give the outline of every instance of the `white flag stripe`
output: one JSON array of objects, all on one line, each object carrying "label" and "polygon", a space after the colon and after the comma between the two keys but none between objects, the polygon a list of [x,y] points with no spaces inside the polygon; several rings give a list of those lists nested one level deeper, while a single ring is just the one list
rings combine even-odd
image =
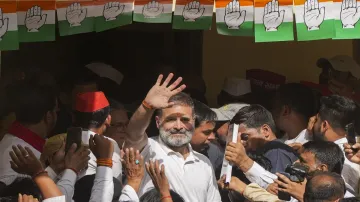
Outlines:
[{"label": "white flag stripe", "polygon": [[[142,14],[144,6],[145,5],[135,5],[134,9],[134,13],[137,14]],[[162,13],[172,13],[172,9],[173,5],[171,4],[163,4],[164,8],[164,12]]]},{"label": "white flag stripe", "polygon": [[[212,16],[213,14],[213,6],[215,5],[204,5],[205,10],[202,16]],[[181,16],[183,12],[183,10],[185,6],[183,5],[176,5],[176,6],[175,10],[174,15],[179,15]]]},{"label": "white flag stripe", "polygon": [[[254,7],[252,6],[240,6],[240,12],[245,11],[246,11],[245,21],[248,22],[248,21],[252,21],[254,20],[253,15],[254,17]],[[217,8],[216,11],[216,22],[224,22],[225,8]]]},{"label": "white flag stripe", "polygon": [[17,14],[15,13],[3,13],[3,18],[7,18],[9,19],[8,26],[8,31],[17,31],[18,29],[17,18]]},{"label": "white flag stripe", "polygon": [[[284,18],[283,22],[293,22],[293,5],[289,5],[287,6],[279,6],[279,12],[283,10],[285,11]],[[255,24],[263,24],[264,12],[264,7],[255,7]]]},{"label": "white flag stripe", "polygon": [[[325,7],[325,16],[324,20],[329,20],[334,19],[335,14],[334,11],[334,6],[333,2],[320,2],[319,4],[319,8],[324,7]],[[296,23],[304,23],[304,5],[298,5],[294,6],[295,17]]]},{"label": "white flag stripe", "polygon": [[[104,5],[99,5],[95,6],[96,8],[94,10],[94,16],[96,17],[103,16],[104,9]],[[124,13],[132,12],[133,10],[133,3],[120,3],[120,5],[125,5],[123,12]]]},{"label": "white flag stripe", "polygon": [[[61,21],[65,21],[66,19],[66,12],[67,8],[58,8],[57,11],[58,20]],[[87,13],[86,17],[95,17],[96,6],[81,6],[81,8],[85,8],[87,9]]]},{"label": "white flag stripe", "polygon": [[[46,14],[47,16],[46,15],[46,20],[45,24],[55,24],[56,19],[55,16],[55,10],[42,10],[42,15]],[[23,11],[19,11],[17,12],[18,16],[18,24],[20,25],[24,25],[25,23],[26,13],[28,13]]]}]

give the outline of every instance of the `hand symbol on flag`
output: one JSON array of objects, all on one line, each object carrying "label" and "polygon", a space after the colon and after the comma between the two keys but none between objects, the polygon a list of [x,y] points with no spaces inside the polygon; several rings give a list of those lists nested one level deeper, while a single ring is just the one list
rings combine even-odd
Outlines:
[{"label": "hand symbol on flag", "polygon": [[33,7],[27,10],[25,21],[25,25],[28,30],[28,32],[38,32],[41,27],[45,24],[47,17],[46,13],[42,15],[42,11],[41,7],[37,6],[33,6]]},{"label": "hand symbol on flag", "polygon": [[74,3],[69,6],[68,7],[66,11],[66,18],[69,23],[71,27],[80,26],[81,26],[82,20],[83,22],[86,17],[87,13],[87,9],[85,8],[81,8],[81,7],[80,3]]},{"label": "hand symbol on flag", "polygon": [[225,23],[228,27],[228,29],[239,29],[239,28],[244,22],[246,14],[246,11],[240,11],[240,7],[239,2],[238,0],[234,0],[228,4],[225,9],[225,14],[224,19]]},{"label": "hand symbol on flag", "polygon": [[343,28],[354,28],[356,23],[359,21],[360,17],[360,7],[357,7],[357,1],[355,0],[343,0],[341,8],[340,18],[343,25]]},{"label": "hand symbol on flag", "polygon": [[321,7],[319,10],[319,4],[318,0],[307,0],[304,5],[305,12],[304,16],[304,20],[306,25],[308,29],[308,31],[317,30],[321,27],[320,26],[324,20],[325,14],[325,7]]},{"label": "hand symbol on flag", "polygon": [[103,15],[106,21],[109,21],[116,20],[117,16],[118,16],[123,12],[125,5],[122,5],[118,2],[109,2],[105,4],[104,7]]},{"label": "hand symbol on flag", "polygon": [[263,20],[266,31],[277,31],[279,26],[280,26],[284,19],[285,10],[283,10],[279,11],[279,4],[277,0],[272,0],[265,5],[264,9],[264,13]]},{"label": "hand symbol on flag", "polygon": [[204,6],[200,4],[201,3],[197,1],[193,1],[185,5],[183,12],[184,21],[187,21],[194,22],[194,21],[202,16],[205,10]]},{"label": "hand symbol on flag", "polygon": [[143,14],[145,18],[155,18],[159,17],[162,12],[163,14],[164,8],[163,4],[159,3],[155,1],[150,1],[148,4],[144,5],[143,10]]},{"label": "hand symbol on flag", "polygon": [[0,40],[1,42],[2,38],[6,33],[8,29],[9,19],[10,18],[5,17],[4,19],[1,7],[0,9]]}]

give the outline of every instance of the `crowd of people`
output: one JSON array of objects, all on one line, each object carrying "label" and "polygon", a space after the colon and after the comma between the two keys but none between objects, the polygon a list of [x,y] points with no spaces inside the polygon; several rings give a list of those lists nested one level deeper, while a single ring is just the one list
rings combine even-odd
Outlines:
[{"label": "crowd of people", "polygon": [[[160,74],[140,104],[132,111],[111,96],[97,84],[92,82],[83,82],[74,84],[71,90],[68,107],[64,107],[64,99],[55,92],[52,82],[43,83],[36,79],[27,79],[21,78],[10,86],[7,91],[6,113],[2,114],[2,134],[0,138],[0,202],[6,201],[31,202],[39,201],[52,202],[202,202],[232,202],[253,201],[276,202],[280,201],[323,202],[358,201],[360,176],[360,144],[348,140],[360,133],[357,129],[356,125],[360,116],[357,102],[352,97],[336,94],[321,96],[308,86],[298,83],[289,83],[280,85],[268,100],[269,104],[263,107],[264,100],[248,99],[248,102],[226,102],[221,108],[211,108],[186,92],[187,84],[182,82],[182,78],[171,73],[167,75]],[[67,129],[73,127],[81,127],[81,144],[67,144]],[[225,159],[232,165],[231,177],[222,172]],[[238,125],[237,140],[231,142],[232,130],[234,124]],[[152,123],[158,129],[150,130]]]}]

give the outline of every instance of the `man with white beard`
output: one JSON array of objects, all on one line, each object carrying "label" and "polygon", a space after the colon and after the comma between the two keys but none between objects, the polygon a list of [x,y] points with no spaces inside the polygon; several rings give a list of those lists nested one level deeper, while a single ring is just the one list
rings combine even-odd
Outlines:
[{"label": "man with white beard", "polygon": [[[186,94],[181,92],[187,86],[183,85],[177,87],[183,79],[180,76],[176,81],[169,85],[169,83],[174,75],[171,73],[162,83],[163,75],[159,76],[156,83],[150,90],[141,105],[134,114],[131,119],[128,126],[125,146],[127,149],[131,147],[140,151],[145,161],[154,160],[158,160],[158,165],[163,169],[166,167],[165,173],[169,182],[170,188],[182,196],[186,202],[220,202],[221,200],[214,172],[210,162],[207,157],[193,150],[189,144],[193,135],[195,118],[194,108],[194,104],[191,98]],[[155,111],[157,109],[156,122],[160,136],[153,138],[149,138],[145,132]],[[154,187],[153,183],[149,175],[146,172],[139,190],[139,196],[141,196],[146,192]],[[139,164],[139,159],[133,158],[129,160]],[[167,198],[171,197],[162,194],[160,189],[161,198]]]}]

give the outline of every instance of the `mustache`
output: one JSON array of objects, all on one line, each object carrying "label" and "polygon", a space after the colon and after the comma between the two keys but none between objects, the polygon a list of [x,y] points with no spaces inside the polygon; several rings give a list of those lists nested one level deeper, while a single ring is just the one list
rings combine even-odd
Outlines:
[{"label": "mustache", "polygon": [[184,129],[172,129],[168,131],[170,134],[184,134],[184,136],[187,132],[191,132],[190,131],[183,128]]}]

